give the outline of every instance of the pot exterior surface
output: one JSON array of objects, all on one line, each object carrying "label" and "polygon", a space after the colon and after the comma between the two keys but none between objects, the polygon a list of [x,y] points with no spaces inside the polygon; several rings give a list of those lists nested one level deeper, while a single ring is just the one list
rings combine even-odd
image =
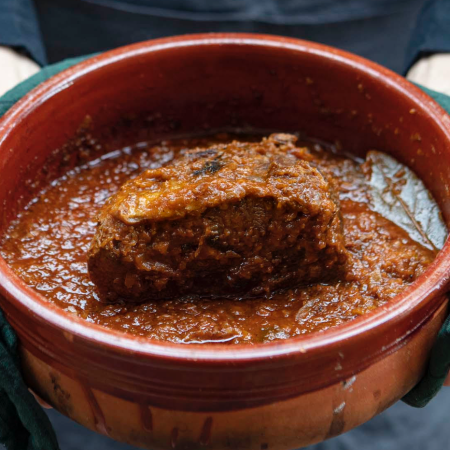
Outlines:
[{"label": "pot exterior surface", "polygon": [[447,305],[445,302],[430,321],[406,345],[359,373],[325,388],[287,400],[249,409],[218,412],[192,412],[172,410],[169,404],[165,409],[136,401],[130,401],[92,388],[89,378],[80,379],[76,374],[67,375],[70,371],[63,372],[45,363],[25,348],[21,350],[23,367],[29,386],[43,399],[62,413],[84,426],[117,440],[151,450],[186,449],[241,449],[256,450],[267,449],[288,450],[305,446],[339,435],[367,421],[396,402],[416,384],[426,365],[428,353],[447,314]]},{"label": "pot exterior surface", "polygon": [[[390,302],[367,315],[327,331],[262,345],[185,345],[153,342],[116,332],[82,320],[54,306],[21,281],[0,257],[0,304],[21,339],[24,370],[29,384],[42,398],[79,423],[123,441],[151,448],[291,448],[323,440],[361,424],[403,396],[420,379],[431,346],[447,311],[444,295],[450,275],[450,243],[446,244],[433,263],[413,285]],[[0,120],[0,234],[40,189],[75,165],[79,159],[72,145],[83,131],[102,144],[102,151],[108,152],[130,144],[192,134],[203,134],[222,129],[304,131],[361,156],[373,148],[387,152],[409,166],[421,177],[438,202],[446,222],[450,225],[450,118],[433,100],[401,77],[362,58],[321,45],[279,37],[225,34],[184,36],[137,44],[93,57],[49,79],[28,94]]]}]

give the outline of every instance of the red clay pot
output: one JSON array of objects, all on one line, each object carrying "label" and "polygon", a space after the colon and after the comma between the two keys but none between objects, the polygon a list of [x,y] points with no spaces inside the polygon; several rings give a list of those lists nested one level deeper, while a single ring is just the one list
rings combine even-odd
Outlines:
[{"label": "red clay pot", "polygon": [[[148,448],[213,449],[288,449],[316,442],[349,430],[376,415],[404,395],[420,378],[433,342],[448,310],[444,296],[450,273],[450,246],[448,242],[428,270],[413,286],[381,308],[347,324],[324,332],[277,342],[252,346],[186,345],[152,342],[111,331],[78,319],[52,305],[17,278],[4,260],[0,259],[1,305],[20,338],[24,372],[29,385],[46,401],[77,422],[123,441]],[[416,171],[439,202],[446,223],[450,224],[450,118],[434,101],[403,78],[371,62],[341,51],[309,42],[270,36],[235,34],[191,35],[152,41],[121,48],[90,59],[55,76],[31,91],[5,115],[0,124],[0,231],[4,229],[39,189],[62,171],[57,150],[75,135],[87,114],[92,118],[93,134],[105,143],[105,148],[175,135],[238,127],[290,131],[304,130],[311,136],[340,143],[343,148],[361,155],[373,148],[390,153]]]}]

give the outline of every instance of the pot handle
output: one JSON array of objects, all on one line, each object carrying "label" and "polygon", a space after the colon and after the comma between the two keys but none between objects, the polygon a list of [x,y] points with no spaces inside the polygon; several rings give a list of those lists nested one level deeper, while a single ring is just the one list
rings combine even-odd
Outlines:
[{"label": "pot handle", "polygon": [[423,377],[415,387],[402,398],[405,403],[416,408],[421,408],[427,405],[437,394],[446,383],[448,379],[450,366],[450,314],[442,325],[430,354],[427,368]]}]

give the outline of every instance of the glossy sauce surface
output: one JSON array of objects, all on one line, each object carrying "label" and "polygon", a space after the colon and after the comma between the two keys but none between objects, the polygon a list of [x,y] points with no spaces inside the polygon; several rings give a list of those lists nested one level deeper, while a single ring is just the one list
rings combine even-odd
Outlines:
[{"label": "glossy sauce surface", "polygon": [[167,141],[155,146],[143,144],[111,153],[76,168],[54,182],[23,211],[7,232],[1,247],[1,254],[17,274],[28,284],[56,305],[91,322],[125,332],[153,339],[184,343],[227,342],[231,344],[266,342],[326,329],[347,322],[387,302],[413,282],[435,258],[435,252],[412,240],[405,231],[370,209],[370,200],[367,179],[360,161],[338,154],[330,147],[313,143],[300,143],[310,163],[335,179],[339,195],[344,227],[345,245],[350,255],[345,277],[331,283],[310,285],[275,293],[269,298],[240,299],[236,298],[212,299],[189,297],[172,300],[156,300],[137,305],[128,303],[107,304],[100,302],[94,284],[90,281],[87,269],[87,252],[95,231],[96,215],[102,204],[125,182],[148,168],[156,168],[171,161],[187,149],[195,147],[206,147],[214,143],[229,141],[229,136],[221,135],[213,138]]}]

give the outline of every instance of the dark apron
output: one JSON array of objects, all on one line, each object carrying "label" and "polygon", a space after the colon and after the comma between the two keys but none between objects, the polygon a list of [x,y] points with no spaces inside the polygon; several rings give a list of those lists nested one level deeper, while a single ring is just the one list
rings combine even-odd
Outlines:
[{"label": "dark apron", "polygon": [[217,31],[252,32],[291,36],[321,42],[354,52],[398,71],[403,69],[407,47],[419,12],[425,0],[224,0],[36,0],[41,29],[49,62],[55,62],[65,58],[109,49],[130,43],[158,37],[180,34]]}]

